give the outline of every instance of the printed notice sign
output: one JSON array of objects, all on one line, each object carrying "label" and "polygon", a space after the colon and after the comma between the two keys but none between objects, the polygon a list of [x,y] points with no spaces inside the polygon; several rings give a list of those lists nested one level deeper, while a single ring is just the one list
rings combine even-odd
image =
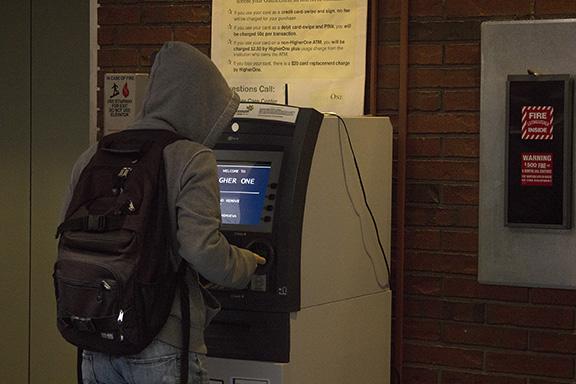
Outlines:
[{"label": "printed notice sign", "polygon": [[231,0],[213,2],[212,33],[212,59],[232,86],[244,101],[274,103],[313,107],[321,111],[330,111],[348,115],[362,115],[364,111],[365,59],[366,50],[367,0]]},{"label": "printed notice sign", "polygon": [[299,108],[287,106],[264,105],[258,104],[246,103],[242,102],[235,114],[234,118],[247,118],[279,121],[291,123],[295,123],[298,115]]},{"label": "printed notice sign", "polygon": [[551,187],[553,184],[553,153],[521,153],[521,186],[540,186]]},{"label": "printed notice sign", "polygon": [[522,140],[553,140],[553,118],[554,108],[551,106],[522,106]]},{"label": "printed notice sign", "polygon": [[134,120],[139,111],[148,80],[148,75],[140,73],[110,73],[105,74],[104,85],[104,133],[107,134],[122,130]]}]

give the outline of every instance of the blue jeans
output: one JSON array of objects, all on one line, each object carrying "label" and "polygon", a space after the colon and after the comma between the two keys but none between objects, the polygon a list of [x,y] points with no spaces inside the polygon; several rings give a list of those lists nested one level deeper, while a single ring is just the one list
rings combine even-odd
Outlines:
[{"label": "blue jeans", "polygon": [[[181,353],[179,349],[156,339],[148,347],[138,354],[127,356],[116,356],[90,351],[84,351],[82,364],[83,384],[180,384],[180,361]],[[204,365],[205,355],[189,353],[189,375],[188,384],[208,384],[208,377]]]}]

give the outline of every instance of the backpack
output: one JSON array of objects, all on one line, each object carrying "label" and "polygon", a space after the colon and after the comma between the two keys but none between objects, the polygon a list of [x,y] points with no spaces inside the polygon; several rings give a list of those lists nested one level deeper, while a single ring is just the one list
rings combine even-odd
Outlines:
[{"label": "backpack", "polygon": [[[57,326],[64,339],[80,348],[115,355],[135,354],[144,349],[159,332],[169,315],[178,282],[181,282],[182,299],[186,300],[188,296],[183,276],[186,264],[183,260],[179,268],[175,267],[170,255],[172,238],[166,196],[166,181],[163,157],[164,147],[183,137],[166,130],[127,130],[106,136],[99,142],[96,152],[82,172],[76,185],[63,222],[57,229],[58,253],[53,275],[57,305]],[[188,314],[187,302],[182,305],[184,336],[189,327],[186,323]]]}]

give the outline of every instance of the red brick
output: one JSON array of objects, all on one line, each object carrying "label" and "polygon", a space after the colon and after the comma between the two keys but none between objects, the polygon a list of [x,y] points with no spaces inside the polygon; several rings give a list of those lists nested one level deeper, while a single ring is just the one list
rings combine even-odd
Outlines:
[{"label": "red brick", "polygon": [[157,45],[156,47],[144,47],[140,49],[139,56],[139,63],[140,65],[145,67],[149,67],[153,64],[152,60],[153,56],[153,54],[158,52],[161,48],[161,45]]},{"label": "red brick", "polygon": [[553,289],[533,288],[530,293],[531,295],[531,302],[537,304],[544,304],[561,305],[576,306],[576,290],[560,289]]},{"label": "red brick", "polygon": [[573,0],[535,0],[535,15],[559,15],[572,14],[576,13],[576,2]]},{"label": "red brick", "polygon": [[140,20],[140,7],[136,6],[100,6],[98,9],[98,25],[117,25],[138,24]]},{"label": "red brick", "polygon": [[163,5],[159,6],[147,6],[143,8],[142,17],[143,22],[148,24],[155,23],[186,23],[209,22],[211,13],[209,6],[201,5]]},{"label": "red brick", "polygon": [[[530,380],[530,384],[566,384],[566,382],[565,381],[559,382],[561,381],[544,380],[532,378]],[[569,383],[572,384],[572,382]]]},{"label": "red brick", "polygon": [[476,43],[472,44],[468,43],[452,43],[450,44],[446,44],[445,48],[444,57],[444,63],[449,64],[480,64],[481,60],[480,51],[480,45]]},{"label": "red brick", "polygon": [[406,187],[406,198],[407,202],[426,203],[440,203],[440,197],[439,193],[440,187],[435,184],[408,183]]},{"label": "red brick", "polygon": [[408,251],[406,254],[406,269],[410,271],[436,272],[443,273],[453,273],[471,275],[475,275],[477,272],[477,258],[471,256],[447,253],[415,251]]},{"label": "red brick", "polygon": [[137,3],[142,0],[98,0],[98,4],[102,5],[105,4],[116,4],[114,5],[120,4]]},{"label": "red brick", "polygon": [[[408,63],[413,64],[427,65],[434,64],[442,64],[442,56],[443,54],[441,45],[434,44],[413,44],[408,47]],[[379,46],[378,64],[382,65],[387,64],[399,64],[400,60],[400,47],[397,45],[388,45]]]},{"label": "red brick", "polygon": [[445,90],[443,98],[443,106],[445,111],[479,111],[480,107],[480,94],[479,90],[475,89],[473,90]]},{"label": "red brick", "polygon": [[443,0],[411,0],[410,3],[409,13],[411,17],[422,17],[439,16],[443,16],[444,11],[443,8]]},{"label": "red brick", "polygon": [[464,227],[476,227],[478,223],[478,213],[477,208],[473,207],[437,208],[439,207],[415,207],[409,206],[406,211],[406,221],[409,226],[417,226]]},{"label": "red brick", "polygon": [[487,322],[490,324],[502,324],[525,327],[533,327],[555,329],[572,329],[574,326],[574,313],[573,309],[554,307],[510,305],[496,304],[487,304]]},{"label": "red brick", "polygon": [[443,50],[441,45],[425,44],[409,44],[409,56],[408,58],[410,65],[424,65],[441,64],[443,57]]},{"label": "red brick", "polygon": [[442,250],[447,251],[477,252],[478,242],[478,236],[477,232],[463,231],[454,231],[444,230],[441,237],[442,239]]},{"label": "red brick", "polygon": [[480,68],[439,68],[417,67],[415,68],[410,68],[408,76],[409,83],[409,87],[413,88],[434,87],[454,88],[473,87],[480,87]]},{"label": "red brick", "polygon": [[399,101],[398,96],[399,98],[398,90],[394,89],[378,89],[377,100],[378,106],[378,110],[382,111],[385,110],[397,110],[399,105]]},{"label": "red brick", "polygon": [[211,57],[211,49],[210,45],[205,44],[203,45],[196,44],[195,46],[198,50],[206,55],[206,56]]},{"label": "red brick", "polygon": [[485,316],[484,304],[478,303],[440,300],[433,298],[415,298],[411,297],[406,300],[406,304],[405,317],[411,317],[437,319],[441,319],[455,321],[460,321],[480,323],[484,322],[484,314]]},{"label": "red brick", "polygon": [[480,325],[455,323],[448,323],[443,326],[442,339],[444,342],[458,344],[466,344],[520,350],[527,350],[528,342],[528,332],[524,330]]},{"label": "red brick", "polygon": [[439,249],[440,243],[440,230],[423,230],[407,229],[405,232],[406,239],[406,243],[410,249]]},{"label": "red brick", "polygon": [[[423,20],[411,21],[409,25],[409,40],[412,42],[437,42],[442,41],[446,42],[451,41],[451,42],[474,41],[479,41],[481,34],[481,20],[429,20]],[[383,32],[391,33],[393,31],[392,26],[388,26],[388,30]],[[399,33],[399,28],[397,24],[396,29]],[[397,35],[395,40],[400,40]]]},{"label": "red brick", "polygon": [[444,302],[440,300],[431,299],[415,298],[411,297],[406,299],[405,308],[405,317],[417,317],[435,319],[446,319]]},{"label": "red brick", "polygon": [[438,373],[436,370],[430,369],[410,367],[404,367],[403,372],[403,380],[404,384],[438,384]]},{"label": "red brick", "polygon": [[440,91],[431,91],[413,90],[409,91],[408,100],[408,106],[409,110],[414,111],[424,111],[428,112],[435,111],[439,110],[441,105],[441,95]]},{"label": "red brick", "polygon": [[479,138],[476,136],[472,137],[448,137],[443,139],[443,155],[446,157],[462,157],[477,158],[479,155]]},{"label": "red brick", "polygon": [[446,301],[445,306],[446,313],[446,317],[448,320],[470,322],[483,323],[485,316],[485,306],[483,303],[465,302],[450,301]]},{"label": "red brick", "polygon": [[[408,60],[411,65],[417,64],[422,65],[442,64],[443,58],[443,46],[436,44],[409,44]],[[378,61],[379,65],[392,64],[399,65],[399,57],[400,53],[398,45],[383,45],[379,47],[379,59]]]},{"label": "red brick", "polygon": [[192,44],[210,44],[211,40],[211,31],[210,26],[194,26],[192,27],[177,27],[175,30],[175,39],[179,41],[183,41]]},{"label": "red brick", "polygon": [[531,0],[508,0],[504,1],[500,0],[446,0],[445,9],[447,17],[465,17],[488,16],[503,16],[526,15],[530,14],[531,10]]},{"label": "red brick", "polygon": [[443,346],[419,345],[406,343],[404,347],[404,358],[406,362],[413,363],[420,363],[433,365],[454,367],[474,369],[478,369],[482,368],[483,358],[483,351]]},{"label": "red brick", "polygon": [[557,356],[547,356],[525,353],[505,353],[487,352],[486,357],[486,371],[501,372],[529,375],[547,376],[551,377],[570,378],[574,377],[574,363],[573,358]]},{"label": "red brick", "polygon": [[385,65],[387,66],[380,66],[378,72],[378,88],[398,88],[399,84],[399,70],[398,66]]},{"label": "red brick", "polygon": [[530,349],[534,351],[541,352],[576,354],[576,335],[572,333],[563,333],[541,332],[533,332],[530,337]]},{"label": "red brick", "polygon": [[378,24],[378,40],[381,42],[398,44],[400,40],[400,25],[398,20],[389,20],[385,15]]},{"label": "red brick", "polygon": [[507,301],[518,302],[527,302],[528,298],[528,288],[487,285],[481,284],[475,280],[460,278],[445,278],[444,285],[443,294],[450,297],[462,297],[483,299]]},{"label": "red brick", "polygon": [[436,157],[441,155],[442,149],[442,140],[438,137],[432,137],[423,136],[419,137],[410,137],[407,139],[406,146],[407,156],[412,157]]},{"label": "red brick", "polygon": [[478,166],[477,162],[471,161],[459,161],[437,160],[409,160],[407,163],[407,179],[427,180],[474,181],[478,180]]},{"label": "red brick", "polygon": [[390,1],[381,2],[380,4],[379,11],[380,17],[387,18],[395,18],[399,16],[400,14],[400,1],[402,0],[388,0]]},{"label": "red brick", "polygon": [[478,114],[466,113],[411,113],[408,118],[408,133],[478,133],[479,129],[479,118]]},{"label": "red brick", "polygon": [[405,289],[407,293],[412,294],[416,294],[430,296],[437,296],[441,294],[442,290],[442,279],[438,277],[422,276],[407,276],[405,279]]},{"label": "red brick", "polygon": [[442,374],[442,384],[527,384],[527,379],[515,377],[485,374],[476,374],[461,372],[456,372],[444,370]]},{"label": "red brick", "polygon": [[399,45],[387,45],[380,45],[378,52],[378,65],[399,65]]},{"label": "red brick", "polygon": [[98,27],[97,35],[98,45],[102,46],[109,45],[113,44],[116,31],[114,27],[100,27],[99,29]]},{"label": "red brick", "polygon": [[173,33],[171,27],[147,27],[143,26],[125,27],[118,27],[115,39],[115,44],[143,44],[141,45],[160,44],[172,40]]},{"label": "red brick", "polygon": [[[443,0],[413,0],[409,2],[409,13],[411,17],[418,17],[443,16]],[[400,16],[400,0],[388,0],[380,3],[379,13],[381,17],[390,18],[394,18]]]},{"label": "red brick", "polygon": [[447,204],[460,204],[469,205],[467,204],[477,205],[479,201],[479,193],[477,185],[442,185],[442,203]]},{"label": "red brick", "polygon": [[421,320],[407,319],[404,323],[404,334],[406,339],[436,341],[440,340],[441,336],[441,325],[439,321]]},{"label": "red brick", "polygon": [[108,67],[131,66],[138,66],[139,60],[139,54],[137,49],[100,49],[98,52],[98,65],[101,67]]}]

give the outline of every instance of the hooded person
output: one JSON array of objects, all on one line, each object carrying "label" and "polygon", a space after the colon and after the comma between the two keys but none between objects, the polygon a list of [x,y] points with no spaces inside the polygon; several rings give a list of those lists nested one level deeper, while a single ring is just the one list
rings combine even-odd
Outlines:
[{"label": "hooded person", "polygon": [[[156,56],[151,71],[142,109],[137,118],[127,129],[162,129],[174,131],[190,140],[177,141],[166,146],[163,153],[167,186],[167,196],[172,232],[173,264],[177,265],[182,258],[189,263],[187,275],[190,303],[189,383],[209,383],[203,364],[206,347],[204,340],[204,328],[219,309],[218,302],[199,284],[199,275],[220,286],[238,288],[247,286],[258,264],[263,264],[266,260],[248,250],[231,245],[221,233],[220,203],[216,160],[211,148],[233,117],[239,104],[239,97],[230,88],[216,67],[208,57],[190,45],[180,42],[166,42]],[[117,357],[90,351],[84,351],[82,369],[84,384],[100,383],[115,384],[178,383],[181,340],[181,322],[180,301],[177,294],[168,319],[158,335],[146,349],[137,355]],[[80,174],[96,151],[95,144],[79,157],[74,167],[64,207],[65,212]]]}]

